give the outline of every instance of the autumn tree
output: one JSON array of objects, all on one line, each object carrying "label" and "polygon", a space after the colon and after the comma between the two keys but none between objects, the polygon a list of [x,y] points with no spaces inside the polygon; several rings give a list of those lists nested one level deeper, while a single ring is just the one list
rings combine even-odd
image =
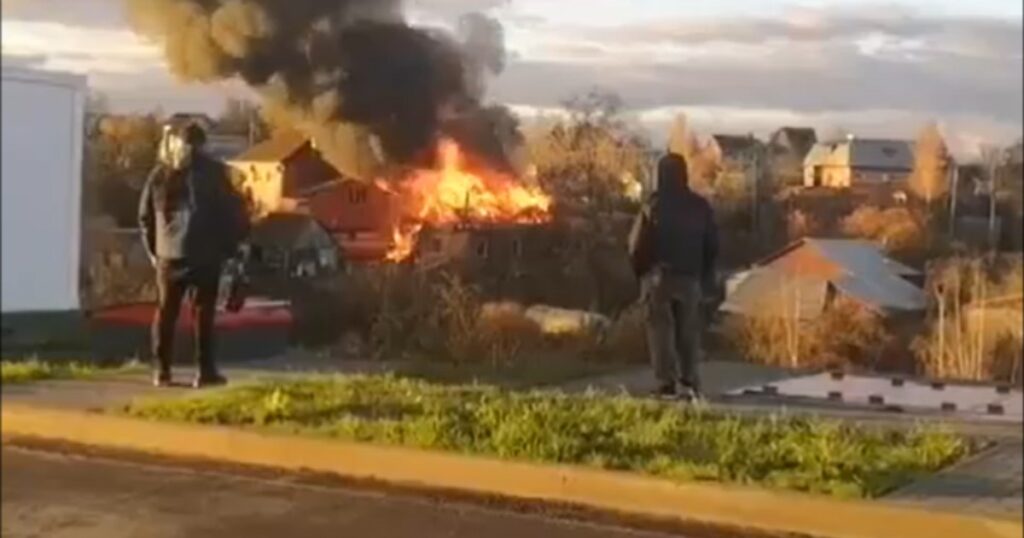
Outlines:
[{"label": "autumn tree", "polygon": [[919,133],[914,150],[914,168],[909,183],[910,191],[929,206],[946,195],[949,191],[948,170],[950,163],[950,155],[938,127],[935,123],[929,123]]},{"label": "autumn tree", "polygon": [[[535,125],[526,130],[526,148],[533,172],[527,175],[554,198],[556,216],[573,226],[572,246],[558,253],[563,272],[572,283],[569,287],[578,289],[590,302],[586,307],[597,309],[616,308],[621,297],[633,298],[635,294],[633,277],[626,254],[626,238],[631,220],[640,202],[643,185],[649,184],[649,175],[653,164],[648,145],[640,132],[625,121],[620,113],[623,103],[617,95],[600,91],[593,91],[573,98],[565,102],[568,115]],[[565,280],[549,279],[565,288]]]},{"label": "autumn tree", "polygon": [[622,106],[621,98],[614,94],[595,90],[569,99],[566,103],[568,117],[536,127],[527,132],[526,146],[530,161],[535,168],[536,180],[544,189],[552,194],[563,209],[571,208],[592,216],[604,215],[629,206],[636,201],[636,189],[647,181],[651,164],[647,145],[642,136],[625,122],[619,114]]},{"label": "autumn tree", "polygon": [[710,193],[714,188],[720,165],[717,154],[709,143],[701,143],[697,134],[689,125],[686,116],[681,113],[676,116],[670,129],[668,144],[668,152],[683,156],[687,163],[691,187],[702,193]]},{"label": "autumn tree", "polygon": [[120,226],[132,227],[136,224],[138,196],[148,175],[156,163],[158,142],[161,136],[161,122],[155,115],[129,115],[125,116],[105,116],[99,119],[95,128],[90,134],[86,142],[86,168],[85,179],[89,190],[95,194],[97,209],[113,217]]}]

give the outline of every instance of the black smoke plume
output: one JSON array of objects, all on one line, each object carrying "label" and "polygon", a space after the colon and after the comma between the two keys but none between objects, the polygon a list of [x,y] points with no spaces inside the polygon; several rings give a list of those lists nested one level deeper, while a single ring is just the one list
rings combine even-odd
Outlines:
[{"label": "black smoke plume", "polygon": [[181,80],[204,83],[239,78],[262,95],[265,106],[272,107],[318,143],[320,150],[343,172],[356,177],[366,177],[388,167],[429,163],[437,137],[443,129],[442,112],[451,109],[464,121],[483,109],[479,105],[488,73],[500,73],[506,59],[501,23],[478,13],[462,17],[456,37],[411,26],[403,20],[401,0],[126,0],[134,30],[161,44],[171,71]]}]

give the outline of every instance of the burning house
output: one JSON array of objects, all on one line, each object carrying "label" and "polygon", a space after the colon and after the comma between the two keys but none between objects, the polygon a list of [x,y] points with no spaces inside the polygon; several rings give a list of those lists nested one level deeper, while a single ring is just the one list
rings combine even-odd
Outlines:
[{"label": "burning house", "polygon": [[[297,4],[250,0],[216,3],[199,0],[126,0],[134,29],[163,47],[170,70],[180,79],[207,83],[231,79],[241,80],[261,96],[263,103],[302,135],[255,148],[232,163],[245,175],[245,187],[266,211],[307,211],[340,242],[347,258],[416,263],[415,256],[430,254],[430,248],[419,248],[421,230],[453,230],[452,245],[468,230],[491,237],[480,260],[492,265],[501,249],[525,255],[525,242],[515,237],[551,220],[552,201],[548,195],[521,179],[522,141],[514,116],[501,106],[483,106],[484,80],[505,68],[504,34],[500,22],[476,12],[461,17],[455,34],[412,26],[404,20],[400,0],[316,0]],[[315,140],[315,151],[323,162],[302,168],[312,153],[309,140]],[[304,199],[292,207],[281,207],[301,192]]]},{"label": "burning house", "polygon": [[399,223],[399,206],[395,194],[375,183],[343,178],[308,191],[305,210],[329,232],[344,253],[347,262],[375,262],[384,260],[393,249],[393,231]]}]

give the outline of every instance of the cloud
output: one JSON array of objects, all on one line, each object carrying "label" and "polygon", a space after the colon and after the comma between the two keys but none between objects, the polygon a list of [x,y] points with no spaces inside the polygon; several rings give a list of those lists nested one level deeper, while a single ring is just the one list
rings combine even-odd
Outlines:
[{"label": "cloud", "polygon": [[17,21],[60,23],[76,27],[105,28],[123,28],[125,24],[125,11],[121,0],[3,0],[0,9],[4,21]]},{"label": "cloud", "polygon": [[[1016,18],[973,15],[957,0],[958,10],[941,13],[908,7],[912,4],[932,8],[922,0],[900,0],[890,5],[849,1],[814,2],[816,8],[778,6],[768,10],[761,0],[693,4],[667,1],[591,0],[405,0],[414,22],[446,27],[467,11],[486,11],[504,23],[510,62],[502,75],[491,83],[490,99],[515,104],[522,112],[555,110],[567,96],[597,85],[618,92],[639,119],[658,133],[664,112],[685,107],[712,128],[737,132],[760,131],[778,123],[822,125],[842,123],[848,128],[877,133],[910,134],[928,118],[946,122],[951,133],[962,128],[965,138],[1019,136],[1023,119],[1022,22]],[[179,106],[183,99],[193,106],[209,98],[216,108],[225,88],[182,87],[167,75],[159,52],[127,31],[120,0],[3,0],[3,50],[36,65],[88,73],[96,85],[141,109],[145,103]]]}]

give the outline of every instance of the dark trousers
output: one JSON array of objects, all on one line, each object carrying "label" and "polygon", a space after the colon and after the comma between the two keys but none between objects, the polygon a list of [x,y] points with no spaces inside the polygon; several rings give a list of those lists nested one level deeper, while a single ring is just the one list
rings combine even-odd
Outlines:
[{"label": "dark trousers", "polygon": [[214,354],[214,324],[221,272],[221,266],[217,264],[195,266],[177,261],[160,261],[157,266],[157,280],[159,303],[152,330],[152,351],[159,371],[169,371],[172,363],[174,338],[181,306],[184,298],[189,295],[193,311],[195,358],[201,373],[216,373]]},{"label": "dark trousers", "polygon": [[647,331],[648,343],[656,378],[663,384],[679,382],[694,389],[701,387],[698,368],[701,349],[701,284],[697,278],[668,274],[657,268],[643,280],[643,291],[647,309]]}]

